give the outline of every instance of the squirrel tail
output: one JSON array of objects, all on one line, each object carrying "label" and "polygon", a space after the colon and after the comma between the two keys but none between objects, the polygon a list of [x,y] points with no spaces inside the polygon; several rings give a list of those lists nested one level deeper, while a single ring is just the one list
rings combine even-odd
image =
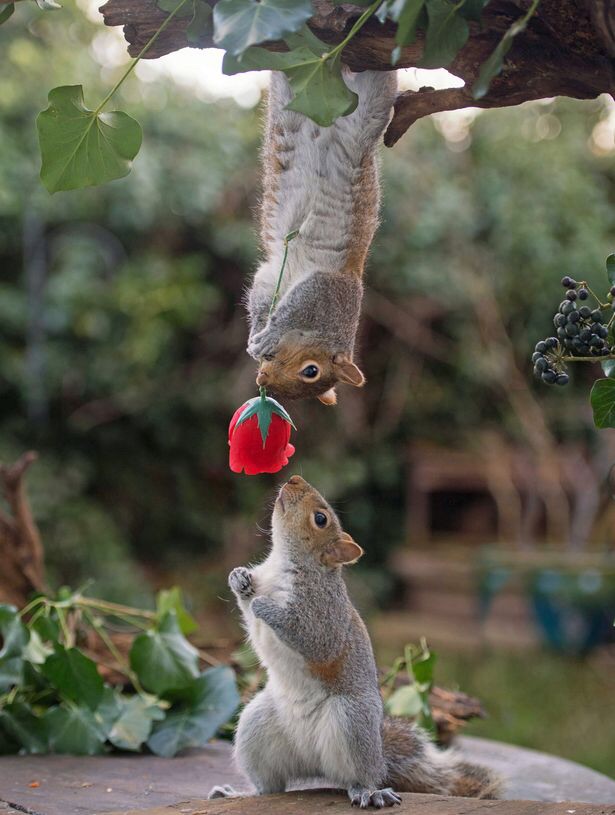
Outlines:
[{"label": "squirrel tail", "polygon": [[383,745],[387,771],[387,784],[398,792],[428,793],[485,799],[496,799],[501,789],[501,780],[496,774],[486,767],[469,763],[461,759],[454,750],[440,750],[433,744],[425,731],[405,719],[386,716],[383,725]]}]

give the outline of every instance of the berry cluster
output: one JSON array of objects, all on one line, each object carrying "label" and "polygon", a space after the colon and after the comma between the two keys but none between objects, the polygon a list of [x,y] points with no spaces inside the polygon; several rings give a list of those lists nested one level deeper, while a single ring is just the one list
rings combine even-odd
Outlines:
[{"label": "berry cluster", "polygon": [[[614,349],[608,343],[610,321],[608,326],[602,310],[608,307],[608,303],[603,305],[598,300],[598,307],[592,310],[588,305],[580,305],[591,296],[587,286],[584,282],[578,283],[566,275],[561,282],[566,290],[566,295],[553,319],[553,323],[556,329],[556,336],[546,338],[536,344],[532,360],[534,367],[534,374],[546,384],[566,385],[570,380],[566,371],[565,361],[577,358],[610,356]],[[615,286],[613,286],[607,298],[615,312]]]}]

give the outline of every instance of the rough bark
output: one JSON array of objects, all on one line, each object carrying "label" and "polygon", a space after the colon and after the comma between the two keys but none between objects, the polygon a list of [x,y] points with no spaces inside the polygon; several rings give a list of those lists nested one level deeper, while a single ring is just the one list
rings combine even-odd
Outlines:
[{"label": "rough bark", "polygon": [[[615,0],[541,0],[537,12],[524,32],[516,37],[502,72],[493,82],[487,95],[479,101],[473,99],[471,89],[481,66],[492,52],[507,28],[527,10],[531,0],[491,0],[483,13],[482,24],[470,22],[470,38],[448,69],[466,82],[465,87],[440,90],[424,88],[417,92],[407,91],[398,96],[393,119],[385,137],[385,143],[391,147],[417,119],[434,112],[469,107],[489,108],[516,105],[525,101],[561,95],[582,99],[593,98],[604,92],[612,93],[615,87]],[[156,5],[156,0],[109,0],[100,9],[108,26],[123,26],[130,54],[135,55],[141,50],[166,16]],[[390,70],[395,27],[390,23],[381,24],[372,18],[344,50],[344,60],[354,70]],[[335,6],[328,0],[314,0],[315,14],[309,25],[321,39],[330,44],[340,42],[361,10],[349,4]],[[190,45],[186,38],[187,18],[173,20],[148,53],[148,58],[154,58]],[[414,67],[420,64],[422,52],[422,34],[416,42],[403,49],[397,68]],[[213,41],[207,36],[197,47],[213,47]],[[266,46],[276,51],[283,47],[280,43],[271,43]]]},{"label": "rough bark", "polygon": [[44,555],[39,532],[33,518],[25,490],[24,477],[29,467],[37,457],[36,453],[30,452],[25,454],[12,466],[0,465],[0,488],[6,503],[7,510],[0,508],[0,602],[7,602],[23,608],[32,592],[44,591]]}]

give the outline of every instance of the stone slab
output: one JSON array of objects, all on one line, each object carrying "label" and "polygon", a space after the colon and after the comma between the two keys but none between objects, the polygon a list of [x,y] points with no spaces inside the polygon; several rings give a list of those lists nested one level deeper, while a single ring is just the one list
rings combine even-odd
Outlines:
[{"label": "stone slab", "polygon": [[[140,811],[144,815],[192,815],[197,812],[218,813],[214,806],[228,807],[222,811],[234,814],[241,811],[231,807],[247,807],[245,801],[203,802],[203,798],[214,784],[227,783],[247,792],[249,788],[233,765],[230,745],[226,742],[212,742],[207,748],[173,759],[136,755],[112,755],[105,757],[39,756],[0,758],[0,815],[13,815],[14,810],[31,815],[99,815],[103,813]],[[495,768],[507,781],[506,798],[551,802],[563,800],[615,805],[615,782],[598,773],[568,761],[533,751],[483,739],[465,738],[460,740],[460,750],[465,757]],[[460,798],[454,815],[478,812],[477,802]],[[347,804],[346,798],[334,796],[329,805]],[[571,805],[578,815],[594,815],[594,809],[582,811]],[[615,815],[615,807],[596,810]],[[508,810],[504,809],[492,815],[508,815]],[[567,815],[568,809],[552,810]],[[273,811],[250,808],[250,812]],[[290,814],[299,810],[279,809]],[[289,795],[282,797],[291,806]],[[250,799],[255,808],[262,805]]]}]

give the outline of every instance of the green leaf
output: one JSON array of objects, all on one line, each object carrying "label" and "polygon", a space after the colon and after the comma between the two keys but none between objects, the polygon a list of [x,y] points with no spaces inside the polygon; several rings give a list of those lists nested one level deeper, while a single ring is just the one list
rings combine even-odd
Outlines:
[{"label": "green leaf", "polygon": [[49,739],[49,745],[52,752],[79,755],[96,755],[104,752],[105,733],[103,727],[96,719],[92,711],[88,707],[75,706],[67,707],[61,706],[49,709],[46,713],[43,720],[46,726]]},{"label": "green leaf", "polygon": [[61,4],[57,3],[56,0],[36,0],[37,4],[41,10],[48,11],[52,11],[59,10],[62,8]]},{"label": "green leaf", "polygon": [[32,754],[39,754],[48,752],[48,742],[46,726],[44,720],[35,715],[29,706],[22,702],[15,702],[0,709],[0,728],[19,744],[22,751]]},{"label": "green leaf", "polygon": [[231,718],[238,706],[240,700],[234,673],[229,667],[221,666],[205,671],[182,696],[181,700],[171,708],[164,720],[155,725],[147,744],[151,751],[160,756],[170,757],[189,747],[202,747],[214,736],[217,730]]},{"label": "green leaf", "polygon": [[0,650],[0,692],[6,691],[13,686],[21,683],[23,678],[23,652],[29,640],[29,632],[18,616],[18,609],[14,606],[0,603],[0,632],[3,644]]},{"label": "green leaf", "polygon": [[49,94],[49,107],[38,115],[37,124],[42,159],[41,180],[50,193],[101,184],[127,175],[130,171],[133,160],[141,147],[142,133],[139,123],[124,112],[116,111],[101,113],[85,108],[82,85],[56,87]]},{"label": "green leaf", "polygon": [[425,0],[393,0],[389,8],[389,16],[393,21],[398,23],[398,27],[395,35],[395,42],[401,46],[409,45],[415,40],[417,25],[425,4]]},{"label": "green leaf", "polygon": [[203,0],[196,0],[192,19],[186,31],[186,35],[187,41],[191,44],[199,44],[204,38],[212,33],[212,8]]},{"label": "green leaf", "polygon": [[609,359],[601,361],[601,366],[604,373],[608,378],[615,379],[615,360]]},{"label": "green leaf", "polygon": [[488,4],[490,0],[465,0],[458,13],[467,19],[477,22],[481,20],[482,11]]},{"label": "green leaf", "polygon": [[[170,13],[173,13],[183,0],[157,0],[156,4],[160,10]],[[187,3],[174,15],[178,18],[193,16],[195,12],[195,0],[190,0],[192,1]]]},{"label": "green leaf", "polygon": [[432,685],[433,679],[433,675],[436,658],[436,655],[432,652],[424,652],[420,657],[412,661],[412,672],[417,683],[428,686]]},{"label": "green leaf", "polygon": [[606,260],[606,269],[608,278],[611,285],[615,285],[615,254],[610,254]]},{"label": "green leaf", "polygon": [[397,688],[386,701],[385,706],[386,711],[390,716],[414,717],[419,715],[422,709],[422,701],[418,689],[415,684],[407,684]]},{"label": "green leaf", "polygon": [[41,672],[63,697],[76,703],[85,703],[90,709],[95,710],[102,700],[104,684],[95,663],[76,648],[67,649],[59,643],[55,645],[54,653],[48,657],[41,667]]},{"label": "green leaf", "polygon": [[15,7],[14,3],[8,3],[5,7],[0,13],[0,25],[6,22],[13,14],[15,10]]},{"label": "green leaf", "polygon": [[149,738],[154,721],[164,720],[165,714],[158,706],[140,696],[135,696],[128,700],[124,700],[123,708],[108,734],[108,739],[117,749],[132,751],[138,751],[143,744]]},{"label": "green leaf", "polygon": [[198,625],[192,616],[186,609],[184,605],[181,589],[176,586],[169,589],[160,590],[157,596],[157,612],[159,620],[163,618],[165,614],[174,609],[177,616],[177,620],[181,631],[186,636],[194,632],[198,629]]},{"label": "green leaf", "polygon": [[284,39],[287,34],[298,31],[313,13],[311,0],[221,0],[215,5],[213,14],[214,24],[214,42],[233,56],[237,56],[249,47],[263,42]]},{"label": "green leaf", "polygon": [[615,427],[615,379],[607,378],[609,379],[600,379],[595,382],[591,390],[590,399],[593,412],[594,423],[597,428],[611,428]]},{"label": "green leaf", "polygon": [[515,37],[525,29],[529,17],[526,16],[512,24],[506,32],[490,56],[481,67],[479,75],[472,88],[472,94],[475,99],[479,99],[485,96],[489,89],[491,81],[499,74],[503,67],[504,59],[511,47]]},{"label": "green leaf", "polygon": [[37,631],[31,628],[29,642],[25,647],[23,653],[23,658],[34,665],[42,665],[53,652],[51,646],[45,645]]},{"label": "green leaf", "polygon": [[131,666],[146,689],[161,695],[169,691],[187,687],[199,675],[198,666],[198,652],[182,635],[175,611],[171,610],[164,615],[158,627],[141,634],[134,640],[130,654]]},{"label": "green leaf", "polygon": [[426,0],[426,4],[428,16],[428,24],[423,55],[419,65],[424,68],[439,68],[448,66],[467,41],[469,34],[468,22],[457,12],[457,6],[446,0]]}]

